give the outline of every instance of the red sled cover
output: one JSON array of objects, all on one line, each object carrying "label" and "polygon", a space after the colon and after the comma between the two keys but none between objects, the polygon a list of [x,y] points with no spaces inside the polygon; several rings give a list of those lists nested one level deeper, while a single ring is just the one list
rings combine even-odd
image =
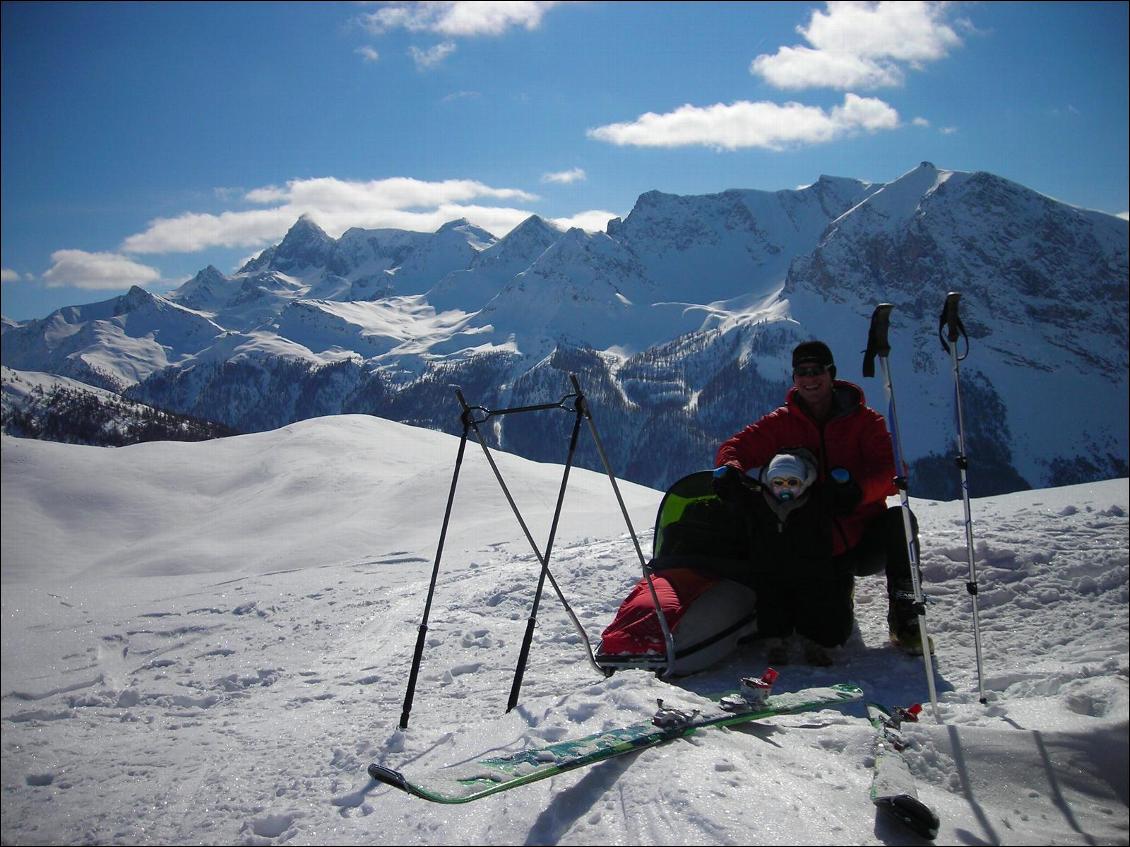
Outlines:
[{"label": "red sled cover", "polygon": [[[601,651],[610,654],[637,654],[655,652],[665,655],[666,649],[663,634],[656,614],[655,605],[646,579],[641,578],[622,603],[614,619],[602,634]],[[674,632],[688,609],[706,590],[719,581],[716,577],[687,568],[675,568],[652,575],[652,582],[669,628]]]},{"label": "red sled cover", "polygon": [[718,661],[734,650],[739,639],[756,631],[755,595],[748,586],[690,568],[671,568],[652,575],[655,591],[674,642],[675,662],[668,668],[666,647],[652,596],[645,579],[641,579],[622,603],[613,621],[604,631],[596,657],[597,663],[608,668],[642,667],[666,670],[668,675],[682,675],[696,672]]}]

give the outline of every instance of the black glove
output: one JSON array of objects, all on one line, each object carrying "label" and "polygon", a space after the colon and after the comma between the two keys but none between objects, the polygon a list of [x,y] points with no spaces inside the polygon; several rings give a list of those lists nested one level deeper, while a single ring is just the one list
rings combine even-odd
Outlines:
[{"label": "black glove", "polygon": [[862,500],[862,491],[858,483],[854,480],[846,469],[836,468],[830,472],[829,477],[824,484],[825,491],[830,510],[837,516],[843,516],[852,513]]},{"label": "black glove", "polygon": [[714,493],[722,500],[731,502],[739,499],[743,493],[743,473],[737,468],[731,465],[724,465],[715,469],[713,473],[712,486]]}]

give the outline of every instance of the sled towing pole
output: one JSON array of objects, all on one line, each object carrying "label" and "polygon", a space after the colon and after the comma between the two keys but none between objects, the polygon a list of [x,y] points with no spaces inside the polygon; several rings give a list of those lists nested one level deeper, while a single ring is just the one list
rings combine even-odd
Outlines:
[{"label": "sled towing pole", "polygon": [[888,359],[891,348],[888,339],[889,319],[893,304],[879,304],[872,314],[862,374],[866,377],[874,376],[874,356],[879,357],[885,388],[889,403],[889,416],[896,463],[896,475],[894,482],[899,492],[906,544],[914,596],[914,607],[918,621],[928,688],[935,719],[938,723],[942,722],[939,709],[932,665],[932,652],[925,620],[925,602],[921,587],[919,567],[919,558],[914,539],[908,493],[908,470],[903,459],[893,383]]},{"label": "sled towing pole", "polygon": [[[978,678],[979,701],[984,705],[987,701],[985,692],[982,657],[982,648],[979,625],[978,588],[973,540],[969,490],[967,478],[968,461],[966,453],[962,401],[960,387],[959,362],[968,356],[969,349],[968,337],[958,314],[960,293],[951,291],[947,295],[939,323],[938,336],[944,350],[951,356],[954,381],[955,407],[958,436],[958,454],[955,460],[960,474],[960,483],[964,506],[965,531],[969,572],[967,590],[971,597],[973,629]],[[958,338],[965,338],[965,355],[958,355]],[[941,331],[946,328],[946,337]]]},{"label": "sled towing pole", "polygon": [[[517,703],[536,620],[536,615],[545,581],[547,577],[585,644],[590,662],[599,673],[605,676],[605,671],[597,665],[588,637],[549,569],[549,561],[576,447],[581,415],[575,395],[565,395],[558,402],[511,408],[493,411],[480,406],[469,407],[460,389],[456,389],[457,398],[463,409],[463,417],[474,432],[495,477],[541,567],[537,589],[523,642],[506,711],[512,710]],[[545,552],[541,552],[517,506],[478,427],[494,416],[552,409],[556,408],[574,412],[575,416],[573,431]],[[569,400],[574,400],[572,410],[566,405]]]},{"label": "sled towing pole", "polygon": [[[460,389],[454,388],[461,410],[462,433],[423,615],[419,630],[400,723],[401,730],[407,728],[427,633],[427,628],[460,471],[469,435],[473,432],[500,487],[541,567],[535,596],[520,652],[507,709],[512,710],[517,704],[527,662],[545,581],[552,585],[573,625],[586,647],[590,664],[604,677],[611,672],[597,664],[589,638],[550,570],[549,563],[579,436],[581,419],[587,420],[599,453],[606,469],[638,554],[643,562],[643,554],[598,435],[576,375],[569,374],[575,393],[564,395],[559,401],[495,410],[469,405]],[[554,409],[563,410],[575,414],[571,438],[545,552],[540,550],[518,508],[478,426],[496,416]],[[660,611],[661,623],[667,643],[669,668],[673,662],[673,640]]]},{"label": "sled towing pole", "polygon": [[593,440],[610,482],[638,556],[643,574],[647,583],[664,639],[667,661],[667,674],[673,670],[675,661],[675,651],[674,640],[663,611],[637,535],[635,531],[612,469],[597,432],[591,412],[585,399],[576,376],[571,373],[570,379],[578,398],[578,406],[587,421]]}]

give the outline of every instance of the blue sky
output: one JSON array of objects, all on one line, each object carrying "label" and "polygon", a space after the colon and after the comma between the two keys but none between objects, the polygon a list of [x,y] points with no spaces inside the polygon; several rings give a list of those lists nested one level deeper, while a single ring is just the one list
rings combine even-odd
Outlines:
[{"label": "blue sky", "polygon": [[2,310],[9,319],[41,318],[57,307],[108,299],[136,284],[166,292],[211,263],[227,273],[280,237],[305,212],[335,237],[350,226],[431,230],[463,216],[501,236],[530,214],[592,229],[629,212],[641,192],[700,194],[735,188],[778,190],[809,184],[823,174],[887,183],[927,159],[943,169],[992,172],[1065,202],[1124,216],[1128,208],[1128,3],[372,3],[4,3],[2,9]]}]

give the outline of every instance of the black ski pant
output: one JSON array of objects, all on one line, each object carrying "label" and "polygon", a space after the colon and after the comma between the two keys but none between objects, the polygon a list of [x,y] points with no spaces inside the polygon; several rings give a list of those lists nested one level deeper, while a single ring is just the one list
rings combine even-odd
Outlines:
[{"label": "black ski pant", "polygon": [[[838,646],[846,642],[854,628],[854,577],[885,573],[891,606],[888,623],[896,630],[913,611],[907,601],[894,602],[895,594],[911,592],[910,562],[901,506],[889,508],[866,527],[859,544],[833,559],[831,568],[815,572],[798,572],[792,568],[761,573],[754,583],[757,594],[758,637],[785,637],[795,632],[826,647]],[[918,527],[916,519],[911,512],[911,522],[916,554],[918,550]]]},{"label": "black ski pant", "polygon": [[[856,576],[869,576],[883,572],[886,576],[889,598],[899,591],[909,591],[912,587],[910,568],[909,550],[906,540],[901,505],[889,508],[866,527],[859,544],[833,559],[838,571]],[[910,513],[916,555],[919,549],[917,517]]]},{"label": "black ski pant", "polygon": [[850,636],[854,626],[853,576],[847,572],[828,569],[825,573],[800,577],[788,574],[763,578],[757,586],[758,637],[787,637],[794,632],[825,647],[834,647],[843,644]]}]

